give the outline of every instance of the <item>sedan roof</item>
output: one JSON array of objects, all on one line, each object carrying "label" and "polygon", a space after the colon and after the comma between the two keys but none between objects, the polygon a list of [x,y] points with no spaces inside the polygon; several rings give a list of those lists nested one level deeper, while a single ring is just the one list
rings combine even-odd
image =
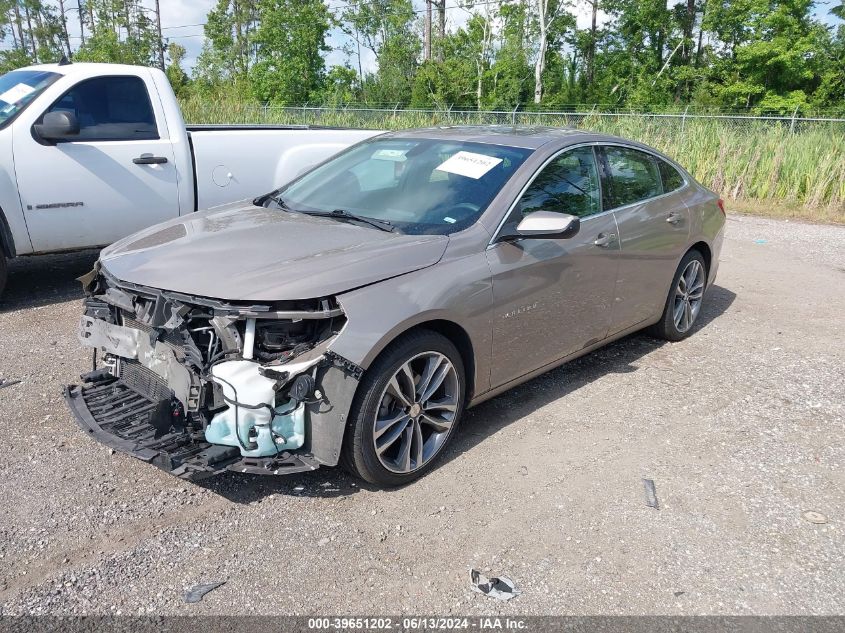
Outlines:
[{"label": "sedan roof", "polygon": [[495,144],[531,149],[536,149],[548,143],[565,141],[564,145],[590,141],[605,141],[620,140],[614,137],[571,128],[564,128],[541,126],[481,125],[475,126],[467,125],[465,126],[451,126],[398,130],[384,136],[398,138],[419,138]]}]

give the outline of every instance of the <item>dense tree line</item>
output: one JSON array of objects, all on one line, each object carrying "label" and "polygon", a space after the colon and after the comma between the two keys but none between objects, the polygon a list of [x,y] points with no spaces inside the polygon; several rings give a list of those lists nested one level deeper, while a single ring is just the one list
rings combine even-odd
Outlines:
[{"label": "dense tree line", "polygon": [[[786,113],[817,110],[845,110],[845,33],[843,4],[832,6],[833,27],[815,18],[813,0],[587,0],[395,0],[217,0],[204,25],[206,41],[190,78],[181,67],[185,49],[162,40],[158,6],[149,8],[137,0],[39,0],[0,0],[0,33],[7,48],[0,53],[2,70],[72,54],[74,59],[161,65],[182,96],[225,98],[280,104],[353,103],[398,106],[499,109],[568,108],[581,103],[611,108],[675,108],[688,106]],[[344,33],[346,65],[326,67],[331,31]],[[589,17],[586,28],[577,26],[578,11]],[[68,20],[75,20],[76,39],[69,37]],[[376,69],[368,71],[364,60],[374,56]]]}]

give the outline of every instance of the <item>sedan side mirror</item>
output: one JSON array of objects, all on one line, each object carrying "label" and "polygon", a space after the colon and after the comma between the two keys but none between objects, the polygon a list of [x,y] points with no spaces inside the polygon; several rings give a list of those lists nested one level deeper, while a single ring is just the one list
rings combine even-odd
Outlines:
[{"label": "sedan side mirror", "polygon": [[34,130],[38,137],[46,141],[56,141],[69,140],[79,134],[80,130],[80,126],[77,118],[74,113],[67,111],[55,111],[46,113],[43,117],[42,123],[34,125]]},{"label": "sedan side mirror", "polygon": [[580,231],[580,219],[572,215],[546,211],[536,211],[525,216],[514,231],[500,236],[504,240],[509,240],[537,238],[550,239],[566,239],[574,236]]}]

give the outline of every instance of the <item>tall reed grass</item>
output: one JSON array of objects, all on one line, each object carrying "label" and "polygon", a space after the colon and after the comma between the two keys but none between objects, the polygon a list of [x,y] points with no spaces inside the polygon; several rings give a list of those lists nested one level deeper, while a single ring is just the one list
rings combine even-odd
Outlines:
[{"label": "tall reed grass", "polygon": [[764,209],[767,203],[795,209],[794,215],[811,219],[845,222],[845,122],[775,121],[735,118],[657,117],[646,114],[620,117],[532,112],[508,113],[339,108],[285,108],[233,102],[212,103],[190,99],[182,105],[188,123],[275,124],[297,124],[378,129],[396,129],[461,124],[502,124],[568,126],[634,139],[654,147],[677,160],[702,183],[729,200],[753,202],[756,209]]}]

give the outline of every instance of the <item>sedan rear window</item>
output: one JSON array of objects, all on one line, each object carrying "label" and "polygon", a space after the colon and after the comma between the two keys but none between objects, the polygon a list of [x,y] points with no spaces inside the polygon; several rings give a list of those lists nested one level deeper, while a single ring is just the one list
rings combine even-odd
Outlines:
[{"label": "sedan rear window", "polygon": [[361,216],[388,222],[403,232],[417,234],[448,234],[467,228],[477,221],[494,197],[533,150],[488,144],[446,140],[389,138],[377,139],[355,146],[295,181],[280,192],[279,199],[291,210],[309,212],[332,212],[341,210]]}]

